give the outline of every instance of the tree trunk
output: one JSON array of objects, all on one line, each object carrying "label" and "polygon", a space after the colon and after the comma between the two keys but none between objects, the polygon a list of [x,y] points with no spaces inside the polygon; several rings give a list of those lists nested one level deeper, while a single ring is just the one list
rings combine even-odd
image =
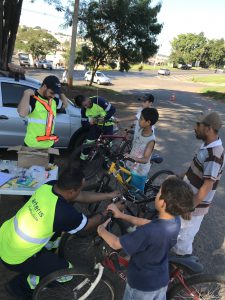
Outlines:
[{"label": "tree trunk", "polygon": [[76,49],[76,45],[77,29],[78,18],[79,6],[79,0],[75,0],[74,7],[73,21],[72,28],[71,46],[70,51],[70,55],[68,67],[68,73],[67,78],[68,86],[71,87],[73,86],[73,77],[74,65]]},{"label": "tree trunk", "polygon": [[98,63],[93,67],[92,72],[92,76],[90,81],[89,86],[92,86],[94,78],[95,75],[98,69],[99,65]]},{"label": "tree trunk", "polygon": [[16,36],[19,24],[23,0],[0,0],[0,69],[7,70],[8,66],[8,63],[11,62],[14,48],[15,44]]}]

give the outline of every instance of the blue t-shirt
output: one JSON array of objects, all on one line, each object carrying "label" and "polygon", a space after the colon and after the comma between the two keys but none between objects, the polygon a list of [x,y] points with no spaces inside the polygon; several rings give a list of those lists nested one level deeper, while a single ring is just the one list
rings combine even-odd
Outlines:
[{"label": "blue t-shirt", "polygon": [[131,258],[128,267],[128,282],[132,289],[133,288],[142,291],[154,291],[166,286],[169,280],[168,255],[169,250],[176,244],[178,235],[180,228],[180,217],[169,220],[161,219],[154,219],[149,224],[139,227],[133,232],[125,235],[120,238],[120,243],[125,251]]}]

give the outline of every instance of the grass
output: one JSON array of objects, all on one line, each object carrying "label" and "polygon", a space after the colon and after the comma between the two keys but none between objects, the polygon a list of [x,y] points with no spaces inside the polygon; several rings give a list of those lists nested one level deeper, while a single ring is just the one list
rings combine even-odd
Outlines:
[{"label": "grass", "polygon": [[114,94],[117,95],[122,93],[116,91],[112,89],[107,88],[94,84],[92,86],[86,85],[78,85],[77,86],[76,81],[74,81],[73,86],[73,88],[85,91],[92,91],[96,92],[97,90],[102,91],[104,91],[111,94]]},{"label": "grass", "polygon": [[215,100],[221,100],[225,102],[225,85],[224,87],[220,87],[216,86],[218,87],[210,87],[204,88],[200,91],[202,94],[204,96],[212,98]]},{"label": "grass", "polygon": [[218,84],[224,84],[225,86],[225,74],[214,74],[216,75],[205,76],[201,76],[193,77],[192,81],[197,82],[207,83]]}]

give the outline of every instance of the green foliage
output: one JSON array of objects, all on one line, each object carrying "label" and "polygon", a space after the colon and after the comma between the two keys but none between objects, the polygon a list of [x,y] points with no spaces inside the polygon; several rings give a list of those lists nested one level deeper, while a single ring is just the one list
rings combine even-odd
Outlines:
[{"label": "green foliage", "polygon": [[45,56],[48,52],[52,52],[56,50],[59,43],[57,39],[46,31],[46,30],[41,29],[38,27],[34,28],[26,27],[19,27],[19,28],[16,40],[16,44],[15,46],[17,50],[22,51],[29,53],[30,53],[36,58],[40,58],[38,57]]},{"label": "green foliage", "polygon": [[80,13],[80,34],[88,43],[85,57],[88,57],[89,66],[92,68],[94,74],[100,66],[119,59],[121,72],[130,70],[130,63],[134,63],[144,61],[150,56],[156,53],[158,47],[156,44],[156,37],[161,31],[162,25],[157,22],[157,16],[162,6],[159,4],[151,8],[151,0],[101,0],[99,1],[91,1],[83,4]]},{"label": "green foliage", "polygon": [[170,61],[176,64],[193,64],[200,60],[200,65],[204,67],[207,66],[213,66],[217,67],[225,65],[225,45],[223,39],[215,40],[210,40],[205,37],[203,33],[197,34],[189,33],[187,34],[181,34],[174,38],[171,43],[172,47],[172,51],[170,57]]}]

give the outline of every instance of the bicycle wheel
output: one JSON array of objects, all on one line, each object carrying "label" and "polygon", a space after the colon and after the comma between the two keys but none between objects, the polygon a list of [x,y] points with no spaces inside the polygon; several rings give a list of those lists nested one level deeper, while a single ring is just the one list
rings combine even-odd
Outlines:
[{"label": "bicycle wheel", "polygon": [[[77,300],[82,299],[95,300],[100,299],[113,300],[115,299],[114,290],[110,283],[102,277],[90,296],[81,298],[89,289],[96,278],[96,276],[80,272],[74,269],[66,269],[54,272],[43,278],[36,288],[33,295],[33,300]],[[64,276],[72,276],[72,278],[69,282],[60,283],[56,280]]]},{"label": "bicycle wheel", "polygon": [[121,154],[130,153],[132,148],[132,142],[131,140],[127,140],[127,141],[122,142],[120,146],[119,145],[118,154]]},{"label": "bicycle wheel", "polygon": [[216,275],[204,274],[202,275],[194,275],[189,278],[185,279],[185,283],[189,290],[193,291],[193,295],[190,295],[190,293],[182,284],[178,284],[173,287],[167,294],[169,300],[179,300],[183,299],[188,300],[225,300],[225,277]]},{"label": "bicycle wheel", "polygon": [[147,191],[153,187],[160,187],[163,182],[169,175],[173,175],[174,173],[170,170],[160,170],[151,176],[148,180],[145,185],[145,193],[146,195]]}]

